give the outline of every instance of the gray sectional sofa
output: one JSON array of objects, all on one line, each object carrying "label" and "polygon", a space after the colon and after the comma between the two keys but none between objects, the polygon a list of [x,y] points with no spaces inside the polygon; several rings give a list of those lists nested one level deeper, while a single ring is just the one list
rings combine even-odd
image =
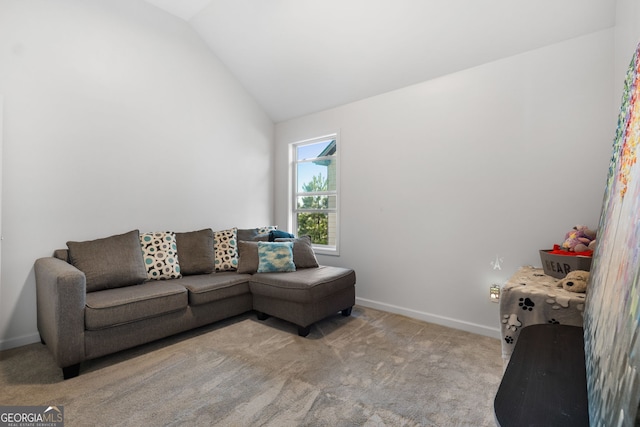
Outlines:
[{"label": "gray sectional sofa", "polygon": [[67,242],[67,249],[55,251],[54,256],[37,259],[35,265],[37,296],[37,323],[42,343],[48,346],[65,379],[78,376],[81,362],[109,354],[253,310],[261,321],[272,315],[297,325],[299,336],[306,336],[312,323],[339,312],[348,317],[355,302],[355,272],[351,269],[318,265],[308,238],[268,238],[273,230],[255,229],[214,231],[207,229],[185,233],[140,233],[136,230],[123,234],[85,242]]}]

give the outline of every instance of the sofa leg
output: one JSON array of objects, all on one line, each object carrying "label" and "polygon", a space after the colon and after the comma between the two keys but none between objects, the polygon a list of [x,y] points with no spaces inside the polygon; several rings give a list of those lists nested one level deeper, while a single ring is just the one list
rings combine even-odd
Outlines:
[{"label": "sofa leg", "polygon": [[80,364],[79,363],[77,364],[62,368],[63,372],[63,376],[64,380],[65,380],[76,377],[79,375],[80,368]]},{"label": "sofa leg", "polygon": [[349,317],[351,315],[352,311],[352,307],[348,307],[350,308],[343,309],[341,312],[342,316],[347,317]]},{"label": "sofa leg", "polygon": [[264,321],[265,320],[269,318],[269,315],[266,314],[262,312],[257,312],[257,316],[258,320]]},{"label": "sofa leg", "polygon": [[298,335],[302,337],[306,337],[310,332],[310,326],[304,327],[300,327],[299,325],[298,330]]}]

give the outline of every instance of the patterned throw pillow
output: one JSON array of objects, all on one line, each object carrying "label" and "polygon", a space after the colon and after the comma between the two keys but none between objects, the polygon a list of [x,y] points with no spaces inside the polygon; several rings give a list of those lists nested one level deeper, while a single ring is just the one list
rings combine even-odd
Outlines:
[{"label": "patterned throw pillow", "polygon": [[155,232],[153,233],[144,233],[140,234],[140,241],[148,280],[159,280],[174,279],[182,277],[179,264],[175,234],[174,232]]},{"label": "patterned throw pillow", "polygon": [[270,231],[278,229],[277,228],[277,226],[265,226],[263,227],[258,227],[257,229],[257,233],[260,235],[265,234],[269,234]]},{"label": "patterned throw pillow", "polygon": [[237,231],[237,228],[233,228],[228,230],[218,231],[214,232],[215,271],[232,271],[237,269],[238,263]]},{"label": "patterned throw pillow", "polygon": [[293,260],[293,242],[258,242],[258,253],[259,261],[257,273],[278,272],[289,272],[296,271],[296,267]]}]

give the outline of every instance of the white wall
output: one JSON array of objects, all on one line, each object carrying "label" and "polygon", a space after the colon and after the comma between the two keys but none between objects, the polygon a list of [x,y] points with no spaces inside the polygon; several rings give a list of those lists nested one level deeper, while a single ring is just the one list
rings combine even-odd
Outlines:
[{"label": "white wall", "polygon": [[273,223],[273,123],[185,22],[139,0],[46,0],[14,1],[0,0],[0,91],[4,96],[4,152],[2,218],[3,237],[0,291],[0,349],[37,341],[35,290],[33,264],[38,257],[51,255],[54,249],[64,247],[67,240],[92,239],[135,229],[185,231],[208,227],[219,229],[235,226],[246,227]]},{"label": "white wall", "polygon": [[616,5],[615,49],[615,95],[614,104],[617,112],[620,107],[622,93],[625,76],[633,55],[640,41],[640,3],[634,0],[617,0]]},{"label": "white wall", "polygon": [[[606,30],[329,110],[276,124],[276,222],[284,224],[287,217],[287,144],[337,130],[341,132],[342,178],[341,257],[320,257],[323,263],[354,267],[357,274],[356,292],[358,303],[488,335],[499,337],[499,306],[488,301],[490,283],[504,283],[521,265],[540,265],[538,250],[562,241],[567,230],[577,223],[597,227],[615,123],[611,107],[613,87],[613,30]],[[502,258],[501,270],[493,270],[491,262]]]}]

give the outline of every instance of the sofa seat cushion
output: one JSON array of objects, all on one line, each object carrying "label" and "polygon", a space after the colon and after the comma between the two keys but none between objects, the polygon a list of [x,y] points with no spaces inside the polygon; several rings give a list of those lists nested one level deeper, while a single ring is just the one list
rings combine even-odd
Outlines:
[{"label": "sofa seat cushion", "polygon": [[87,330],[97,330],[153,317],[187,308],[188,301],[188,293],[185,287],[177,284],[175,280],[164,282],[153,281],[138,285],[86,293],[85,326]]},{"label": "sofa seat cushion", "polygon": [[174,281],[189,290],[189,304],[194,306],[235,296],[249,293],[249,287],[248,282],[251,276],[247,274],[239,274],[235,272],[217,272],[215,273],[191,276],[187,276]]},{"label": "sofa seat cushion", "polygon": [[351,269],[329,266],[320,266],[316,268],[301,269],[294,272],[272,273],[259,273],[252,275],[249,285],[252,294],[294,302],[307,303],[317,301],[335,293],[354,286],[356,282],[355,272]]}]

